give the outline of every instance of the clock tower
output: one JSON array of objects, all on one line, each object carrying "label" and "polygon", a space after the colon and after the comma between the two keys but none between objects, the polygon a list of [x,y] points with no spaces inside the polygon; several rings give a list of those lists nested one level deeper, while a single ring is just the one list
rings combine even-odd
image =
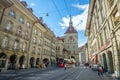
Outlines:
[{"label": "clock tower", "polygon": [[70,58],[74,58],[76,62],[79,62],[78,47],[78,33],[74,27],[73,26],[72,20],[70,16],[70,19],[69,26],[64,34],[64,45],[66,49],[70,51],[68,58],[69,57]]}]

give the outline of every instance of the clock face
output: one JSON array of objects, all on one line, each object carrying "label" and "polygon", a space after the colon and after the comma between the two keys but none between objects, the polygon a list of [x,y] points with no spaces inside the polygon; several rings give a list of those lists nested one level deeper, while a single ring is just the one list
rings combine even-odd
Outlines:
[{"label": "clock face", "polygon": [[73,38],[74,37],[70,36],[69,39],[72,40]]}]

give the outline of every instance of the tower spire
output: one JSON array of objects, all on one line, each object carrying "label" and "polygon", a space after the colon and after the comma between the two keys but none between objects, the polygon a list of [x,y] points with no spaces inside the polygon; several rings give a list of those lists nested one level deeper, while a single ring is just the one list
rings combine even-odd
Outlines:
[{"label": "tower spire", "polygon": [[69,26],[72,26],[72,18],[70,14],[70,19]]}]

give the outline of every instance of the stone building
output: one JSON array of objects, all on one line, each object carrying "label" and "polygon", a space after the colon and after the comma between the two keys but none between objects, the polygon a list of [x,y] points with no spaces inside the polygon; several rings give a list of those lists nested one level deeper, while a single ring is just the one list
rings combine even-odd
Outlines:
[{"label": "stone building", "polygon": [[[28,4],[24,1],[14,0],[0,0],[0,70],[3,71],[7,70],[8,69],[13,69],[15,68],[15,64],[19,62],[20,66],[21,69],[24,64],[25,68],[34,67],[38,66],[40,63],[46,63],[46,61],[44,62],[44,58],[48,58],[45,56],[49,56],[49,62],[51,62],[51,59],[54,55],[54,59],[53,62],[55,59],[55,42],[54,42],[56,37],[55,37],[53,32],[43,23],[41,18],[39,19],[31,12],[33,12],[32,8],[28,8],[27,5]],[[48,49],[48,54],[46,54],[46,50],[43,49]],[[49,43],[49,47],[45,45]]]},{"label": "stone building", "polygon": [[85,50],[86,45],[82,45],[84,46],[80,46],[78,49],[79,57],[79,62],[82,64],[87,63],[87,59],[86,61],[87,56]]},{"label": "stone building", "polygon": [[[57,51],[58,49],[60,50],[59,54],[60,52],[61,56],[68,56],[65,58],[71,59],[71,58],[75,59],[76,62],[79,62],[78,49],[78,32],[74,29],[71,18],[70,19],[69,26],[64,34],[64,36],[62,37],[58,37],[59,42],[58,46],[59,45]],[[60,45],[61,47],[59,49],[59,47]],[[61,54],[65,54],[63,55]]]},{"label": "stone building", "polygon": [[87,49],[89,54],[90,60],[92,64],[96,64],[100,63],[104,68],[106,72],[113,74],[115,74],[116,77],[120,77],[120,59],[119,55],[120,51],[120,19],[120,1],[118,0],[103,0],[105,1],[99,0],[90,0],[90,3],[89,8],[87,21],[86,28],[86,35],[88,38],[88,47]]}]

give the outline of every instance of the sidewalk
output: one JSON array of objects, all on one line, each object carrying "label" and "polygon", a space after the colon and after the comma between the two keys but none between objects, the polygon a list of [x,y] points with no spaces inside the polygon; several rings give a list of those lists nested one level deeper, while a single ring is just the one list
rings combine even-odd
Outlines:
[{"label": "sidewalk", "polygon": [[[33,68],[23,69],[19,69],[18,73],[22,73],[23,72],[27,73],[32,72],[37,72],[35,71],[41,70],[52,69],[56,67],[48,67],[46,68]],[[15,72],[15,70],[8,70],[4,72],[0,72],[0,74],[14,74]]]}]

